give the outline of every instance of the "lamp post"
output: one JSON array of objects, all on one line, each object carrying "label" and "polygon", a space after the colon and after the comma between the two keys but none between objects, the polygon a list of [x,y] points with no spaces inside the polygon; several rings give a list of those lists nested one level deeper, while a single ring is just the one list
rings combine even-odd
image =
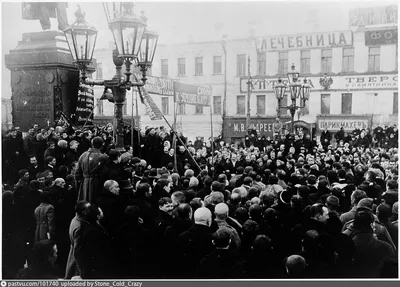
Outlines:
[{"label": "lamp post", "polygon": [[[309,97],[311,86],[305,77],[304,82],[305,83],[301,84],[299,79],[300,73],[295,70],[294,64],[292,64],[291,69],[287,74],[288,84],[283,84],[281,78],[278,79],[278,83],[274,87],[275,93],[278,103],[278,119],[280,116],[280,109],[284,108],[289,110],[291,115],[291,132],[294,133],[294,116],[297,110],[305,107],[305,104]],[[282,106],[281,103],[284,96],[288,89],[291,96],[291,104],[288,106]],[[298,98],[300,98],[300,104],[298,107],[296,103]]]},{"label": "lamp post", "polygon": [[[97,30],[92,26],[86,22],[84,18],[85,14],[80,8],[75,13],[77,20],[64,31],[74,63],[77,64],[80,72],[80,81],[84,84],[93,86],[96,85],[105,87],[102,98],[107,98],[109,101],[114,103],[114,128],[116,131],[116,149],[120,150],[124,150],[123,133],[124,126],[123,121],[122,110],[127,91],[134,87],[140,87],[144,86],[147,80],[146,75],[146,71],[152,64],[158,40],[158,34],[147,27],[147,19],[144,14],[140,17],[136,16],[133,11],[133,3],[129,2],[104,2],[103,5],[109,26],[114,38],[116,48],[113,52],[113,62],[116,68],[116,75],[110,80],[95,81],[87,78],[86,72],[87,66],[91,63],[97,36]],[[142,79],[131,81],[131,64],[136,64],[140,68],[142,75]],[[123,74],[121,70],[125,63],[125,70]]]}]

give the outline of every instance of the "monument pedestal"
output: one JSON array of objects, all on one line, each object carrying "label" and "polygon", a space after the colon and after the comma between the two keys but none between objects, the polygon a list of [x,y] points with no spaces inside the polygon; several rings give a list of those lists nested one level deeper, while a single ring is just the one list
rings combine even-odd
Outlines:
[{"label": "monument pedestal", "polygon": [[[44,31],[32,33],[24,33],[20,42],[16,48],[10,51],[10,54],[5,55],[5,65],[11,72],[12,102],[12,111],[13,125],[18,126],[25,132],[36,122],[40,127],[44,127],[54,123],[61,115],[60,110],[68,117],[75,112],[79,85],[79,73],[77,66],[73,65],[71,55],[63,33],[59,31]],[[93,65],[90,70],[94,71]]]}]

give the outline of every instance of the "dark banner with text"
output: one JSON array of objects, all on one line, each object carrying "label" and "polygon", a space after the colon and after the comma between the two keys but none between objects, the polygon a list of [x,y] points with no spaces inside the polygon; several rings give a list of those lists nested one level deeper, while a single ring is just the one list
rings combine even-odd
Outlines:
[{"label": "dark banner with text", "polygon": [[177,82],[174,82],[174,86],[176,95],[175,100],[178,103],[182,103],[191,105],[204,106],[210,106],[210,99],[212,92],[211,86],[202,86],[190,85]]},{"label": "dark banner with text", "polygon": [[94,97],[94,89],[87,85],[80,84],[78,93],[78,97],[76,109],[76,113],[77,124],[78,126],[85,125],[92,125],[93,123],[93,119]]}]

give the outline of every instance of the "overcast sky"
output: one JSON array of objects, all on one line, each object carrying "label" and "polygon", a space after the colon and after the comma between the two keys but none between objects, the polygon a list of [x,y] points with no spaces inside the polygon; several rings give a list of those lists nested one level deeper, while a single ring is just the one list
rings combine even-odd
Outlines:
[{"label": "overcast sky", "polygon": [[[283,34],[292,34],[318,31],[348,30],[348,10],[359,7],[382,6],[395,3],[395,1],[321,1],[316,2],[304,1],[282,1],[268,2],[264,1],[252,2],[195,2],[191,1],[181,2],[153,2],[145,1],[139,2],[135,1],[135,11],[139,16],[141,9],[145,11],[148,18],[148,25],[160,34],[159,42],[164,44],[177,43],[187,43],[190,37],[195,41],[212,41],[220,39],[225,34],[230,38],[239,38],[248,37],[250,29],[254,29],[256,36]],[[9,50],[15,48],[23,33],[41,31],[40,21],[21,20],[21,2],[6,3],[2,2],[2,96],[7,96],[9,89],[9,72],[4,66],[4,54],[9,54]],[[108,28],[101,2],[69,2],[67,10],[69,24],[73,23],[75,19],[74,14],[79,3],[86,14],[86,21],[95,26],[99,31],[96,48],[108,47],[108,42],[113,40]],[[52,19],[52,28],[57,27],[57,19]]]}]

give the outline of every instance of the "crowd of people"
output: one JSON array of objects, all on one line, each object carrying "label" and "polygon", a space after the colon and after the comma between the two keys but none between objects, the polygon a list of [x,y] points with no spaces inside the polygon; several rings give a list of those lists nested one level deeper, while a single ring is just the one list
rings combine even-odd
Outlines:
[{"label": "crowd of people", "polygon": [[35,123],[25,136],[17,127],[3,135],[2,155],[3,253],[3,279],[48,279],[173,278],[228,279],[239,278],[398,278],[398,131],[396,125],[346,133],[343,129],[334,134],[325,129],[318,139],[308,134],[288,134],[267,138],[252,132],[239,143],[227,143],[222,136],[204,141],[199,137],[191,142],[180,133],[175,136],[162,127],[150,127],[132,134],[128,126],[124,132],[124,149],[116,148],[112,126],[91,127],[80,130],[66,125],[41,128]]}]

